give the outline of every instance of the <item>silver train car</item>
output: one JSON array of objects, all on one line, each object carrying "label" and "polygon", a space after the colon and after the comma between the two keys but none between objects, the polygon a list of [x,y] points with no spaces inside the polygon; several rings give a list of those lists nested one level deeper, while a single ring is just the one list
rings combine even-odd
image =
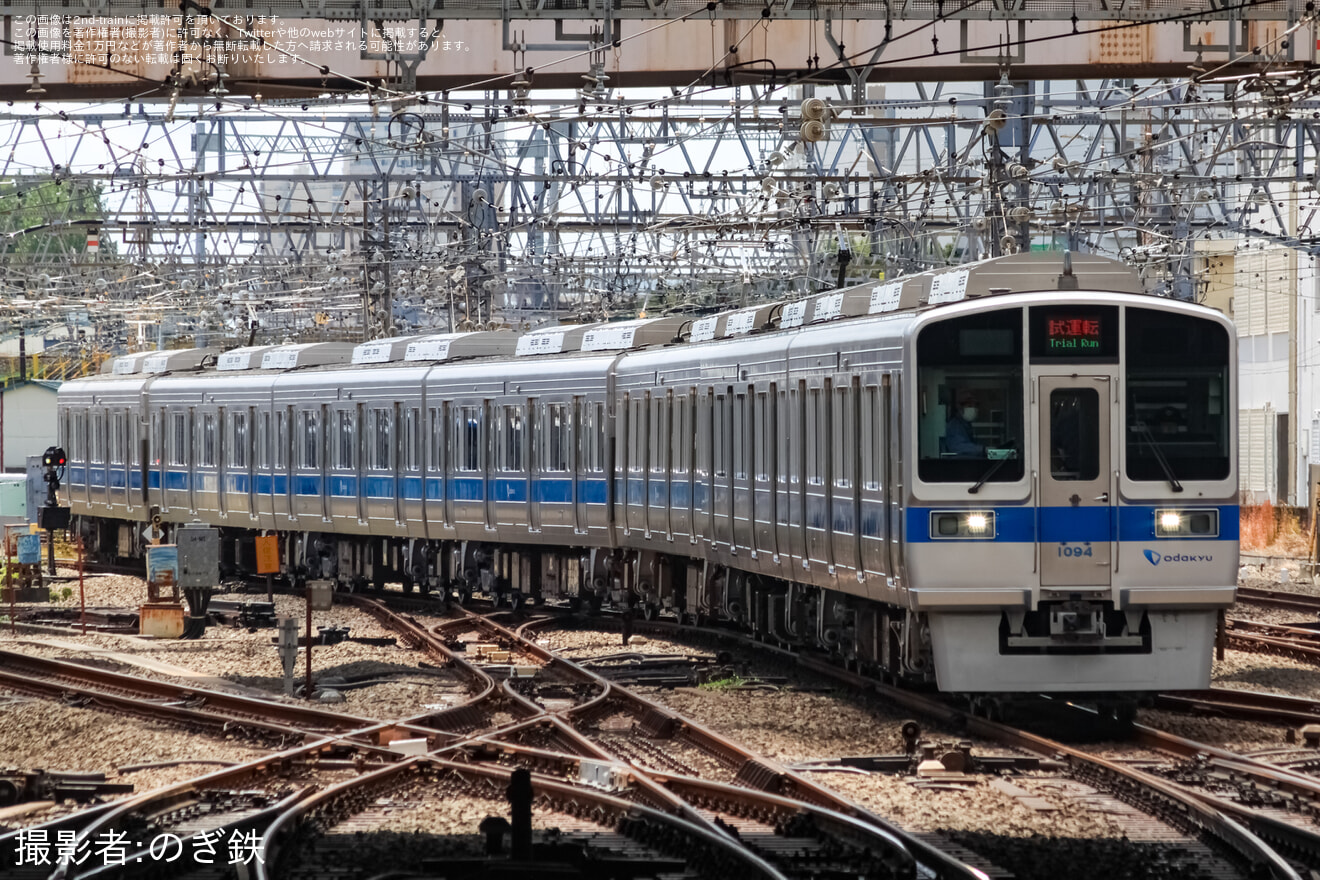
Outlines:
[{"label": "silver train car", "polygon": [[60,438],[69,458],[65,492],[89,545],[103,557],[138,557],[145,523],[206,522],[222,528],[227,569],[252,570],[254,534],[278,533],[288,579],[331,579],[347,590],[393,583],[464,599],[478,591],[512,603],[559,600],[732,621],[769,641],[814,647],[894,678],[969,694],[1036,692],[1123,694],[1208,686],[1217,612],[1233,603],[1238,561],[1236,336],[1229,320],[1205,307],[1146,295],[1132,270],[1099,256],[1038,254],[1007,257],[698,319],[670,317],[512,333],[482,332],[345,344],[156,353],[119,358],[110,374],[65,383],[59,394]]}]

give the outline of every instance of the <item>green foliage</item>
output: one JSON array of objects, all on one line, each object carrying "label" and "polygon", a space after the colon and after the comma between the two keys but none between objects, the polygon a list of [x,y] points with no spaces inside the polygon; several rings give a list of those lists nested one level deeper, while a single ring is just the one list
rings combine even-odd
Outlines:
[{"label": "green foliage", "polygon": [[703,683],[698,685],[698,689],[710,691],[728,691],[738,689],[749,683],[749,680],[742,677],[736,674],[733,674],[726,678],[718,679]]},{"label": "green foliage", "polygon": [[[17,258],[85,253],[87,232],[97,228],[96,224],[82,223],[78,221],[104,221],[106,212],[101,202],[102,187],[98,184],[76,180],[64,180],[11,178],[0,182],[0,253],[11,259]],[[100,255],[113,255],[115,251],[113,242],[101,236]]]}]

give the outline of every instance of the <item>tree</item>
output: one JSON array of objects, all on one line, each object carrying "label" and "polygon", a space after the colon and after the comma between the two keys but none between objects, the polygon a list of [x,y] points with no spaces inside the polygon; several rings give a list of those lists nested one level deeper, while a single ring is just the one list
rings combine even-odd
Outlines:
[{"label": "tree", "polygon": [[[19,177],[0,182],[0,256],[11,262],[34,264],[86,256],[88,232],[98,232],[107,215],[101,201],[101,186],[87,181],[55,178],[26,179]],[[114,255],[114,242],[101,238],[100,255]]]}]

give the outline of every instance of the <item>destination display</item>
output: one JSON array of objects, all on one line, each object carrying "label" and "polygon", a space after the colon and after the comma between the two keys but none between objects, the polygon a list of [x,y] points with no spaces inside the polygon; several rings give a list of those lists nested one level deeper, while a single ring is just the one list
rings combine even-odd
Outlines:
[{"label": "destination display", "polygon": [[1118,330],[1117,309],[1110,306],[1079,307],[1073,306],[1068,308],[1054,307],[1039,307],[1031,309],[1031,355],[1034,360],[1091,360],[1117,357]]}]

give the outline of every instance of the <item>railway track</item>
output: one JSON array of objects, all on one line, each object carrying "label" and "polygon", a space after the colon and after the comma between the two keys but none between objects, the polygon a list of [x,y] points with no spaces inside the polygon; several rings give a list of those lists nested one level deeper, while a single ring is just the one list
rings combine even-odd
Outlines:
[{"label": "railway track", "polygon": [[[500,766],[460,764],[442,760],[415,758],[334,787],[293,806],[277,818],[261,841],[262,858],[255,865],[256,878],[360,877],[378,875],[383,855],[395,871],[424,871],[443,862],[446,870],[460,870],[463,862],[481,863],[487,855],[475,835],[476,815],[503,812],[503,803],[515,772]],[[542,872],[591,861],[603,870],[627,861],[627,877],[713,878],[736,877],[783,880],[786,876],[730,838],[681,818],[598,791],[541,777],[531,781],[532,815],[540,830],[526,840],[526,847],[515,854],[525,863],[535,857]]]},{"label": "railway track", "polygon": [[[1107,792],[1197,839],[1204,841],[1214,853],[1248,873],[1287,879],[1300,876],[1292,865],[1256,835],[1246,830],[1238,821],[1225,817],[1216,806],[1207,805],[1206,798],[1154,775],[1027,732],[981,718],[969,716],[942,701],[888,686],[875,680],[839,668],[809,655],[793,655],[799,666],[846,683],[860,690],[873,691],[910,710],[936,719],[1005,746],[1048,757],[1063,757],[1074,777]],[[1320,864],[1320,849],[1315,849],[1318,841],[1307,832],[1297,835],[1293,828],[1272,829],[1270,816],[1260,821],[1276,840],[1287,840],[1289,857],[1299,864]],[[634,625],[639,632],[649,630],[673,635],[694,630],[665,622],[639,622]],[[722,632],[716,633],[721,640],[733,639],[755,649],[763,648],[760,644]],[[1238,812],[1243,818],[1251,814],[1250,810]]]},{"label": "railway track", "polygon": [[1320,724],[1320,702],[1296,697],[1224,688],[1213,688],[1199,691],[1187,691],[1156,695],[1154,707],[1176,711],[1257,721],[1303,725],[1308,724]]},{"label": "railway track", "polygon": [[[325,786],[353,777],[392,758],[388,753],[325,740],[309,744],[65,817],[60,820],[0,837],[0,862],[6,877],[60,880],[154,876],[220,876],[240,861],[251,861],[257,837],[281,811]],[[68,860],[37,858],[35,850],[21,844],[37,837],[52,843],[63,838]]]},{"label": "railway track", "polygon": [[0,685],[16,691],[41,695],[79,704],[94,704],[132,715],[157,718],[226,734],[245,733],[278,738],[286,742],[314,734],[344,734],[377,725],[373,720],[301,705],[252,698],[113,672],[73,662],[43,658],[0,649]]},{"label": "railway track", "polygon": [[[516,651],[555,675],[547,684],[558,694],[566,683],[579,682],[578,699],[546,705],[521,692],[512,679],[503,683],[511,705],[523,701],[523,719],[509,726],[448,747],[442,753],[462,751],[471,756],[519,756],[555,765],[557,778],[570,778],[574,771],[555,764],[565,756],[578,762],[576,772],[606,779],[627,778],[635,798],[658,809],[667,810],[716,832],[732,828],[758,842],[758,851],[784,869],[785,876],[816,876],[824,860],[833,870],[856,871],[859,863],[877,859],[880,866],[910,862],[934,877],[981,877],[977,871],[804,777],[748,752],[738,745],[539,646],[524,631],[514,631],[485,616],[468,613],[463,621],[435,627],[441,633],[471,630],[510,653]],[[698,757],[726,769],[727,782],[704,780],[702,768],[690,766]],[[391,614],[382,604],[359,597],[352,600],[362,609],[375,604],[374,617],[390,626]],[[410,723],[430,726],[436,720],[432,716],[410,719]],[[626,723],[602,724],[621,715],[629,719]],[[394,624],[408,630],[413,625],[401,618]]]},{"label": "railway track", "polygon": [[1229,647],[1246,652],[1267,654],[1285,657],[1305,663],[1320,664],[1320,631],[1299,627],[1228,618],[1226,622],[1226,634]]},{"label": "railway track", "polygon": [[[514,628],[473,612],[429,627],[392,612],[379,602],[355,595],[350,600],[398,632],[403,641],[450,665],[469,681],[470,699],[463,704],[391,724],[292,706],[304,714],[261,729],[276,735],[330,734],[355,738],[354,749],[369,749],[413,736],[454,764],[508,773],[515,764],[537,768],[538,784],[605,787],[616,801],[656,812],[710,834],[741,837],[744,847],[780,877],[811,876],[822,868],[856,871],[868,857],[879,860],[861,873],[882,869],[904,877],[910,866],[929,876],[981,876],[924,840],[906,834],[799,774],[756,756],[602,675],[605,670],[569,661],[535,644],[534,632],[557,622],[549,616]],[[1040,754],[1065,755],[1075,777],[1104,788],[1206,841],[1227,859],[1261,875],[1288,879],[1296,875],[1262,839],[1298,864],[1320,864],[1320,849],[1313,834],[1294,819],[1314,819],[1317,793],[1301,771],[1275,765],[1272,772],[1225,752],[1206,765],[1206,746],[1191,754],[1163,745],[1148,744],[1185,762],[1161,778],[1162,766],[1125,767],[1010,728],[992,734],[992,722],[962,716],[948,706],[884,686],[800,654],[794,658],[803,667],[881,693],[916,711],[967,726],[967,731]],[[38,661],[56,667],[38,693],[72,690],[103,705],[131,699],[184,723],[204,723],[182,712],[215,711],[211,692],[174,686],[170,693],[142,694],[140,679],[55,661]],[[300,789],[298,798],[280,801],[284,789],[240,799],[221,786],[210,797],[227,805],[222,816],[262,815],[247,826],[258,831],[290,815],[281,828],[299,826],[313,790],[342,790],[345,803],[360,803],[355,779],[317,779]],[[0,673],[33,679],[25,656],[0,651]],[[237,715],[219,723],[250,724],[254,701],[217,693]],[[1226,778],[1241,792],[1246,778],[1260,797],[1224,798]],[[437,780],[454,771],[431,759],[414,760]],[[644,861],[675,867],[664,852],[633,850]],[[1210,711],[1217,693],[1189,695],[1192,707]],[[595,827],[583,834],[618,834],[617,822]],[[695,652],[682,665],[706,665],[713,656]],[[634,626],[673,633],[674,625],[638,622]],[[73,667],[95,675],[79,684],[66,667]],[[1286,708],[1301,717],[1313,709],[1295,701]],[[684,863],[683,870],[701,877],[706,865]],[[1282,704],[1251,710],[1241,697],[1242,711],[1283,711]],[[1223,819],[1222,814],[1236,815],[1252,832]],[[1268,795],[1287,782],[1284,801]],[[325,727],[325,715],[340,719],[337,727]],[[285,844],[265,833],[276,850]]]},{"label": "railway track", "polygon": [[1295,592],[1238,587],[1236,593],[1237,601],[1260,605],[1298,610],[1320,614],[1320,596],[1312,596]]}]

